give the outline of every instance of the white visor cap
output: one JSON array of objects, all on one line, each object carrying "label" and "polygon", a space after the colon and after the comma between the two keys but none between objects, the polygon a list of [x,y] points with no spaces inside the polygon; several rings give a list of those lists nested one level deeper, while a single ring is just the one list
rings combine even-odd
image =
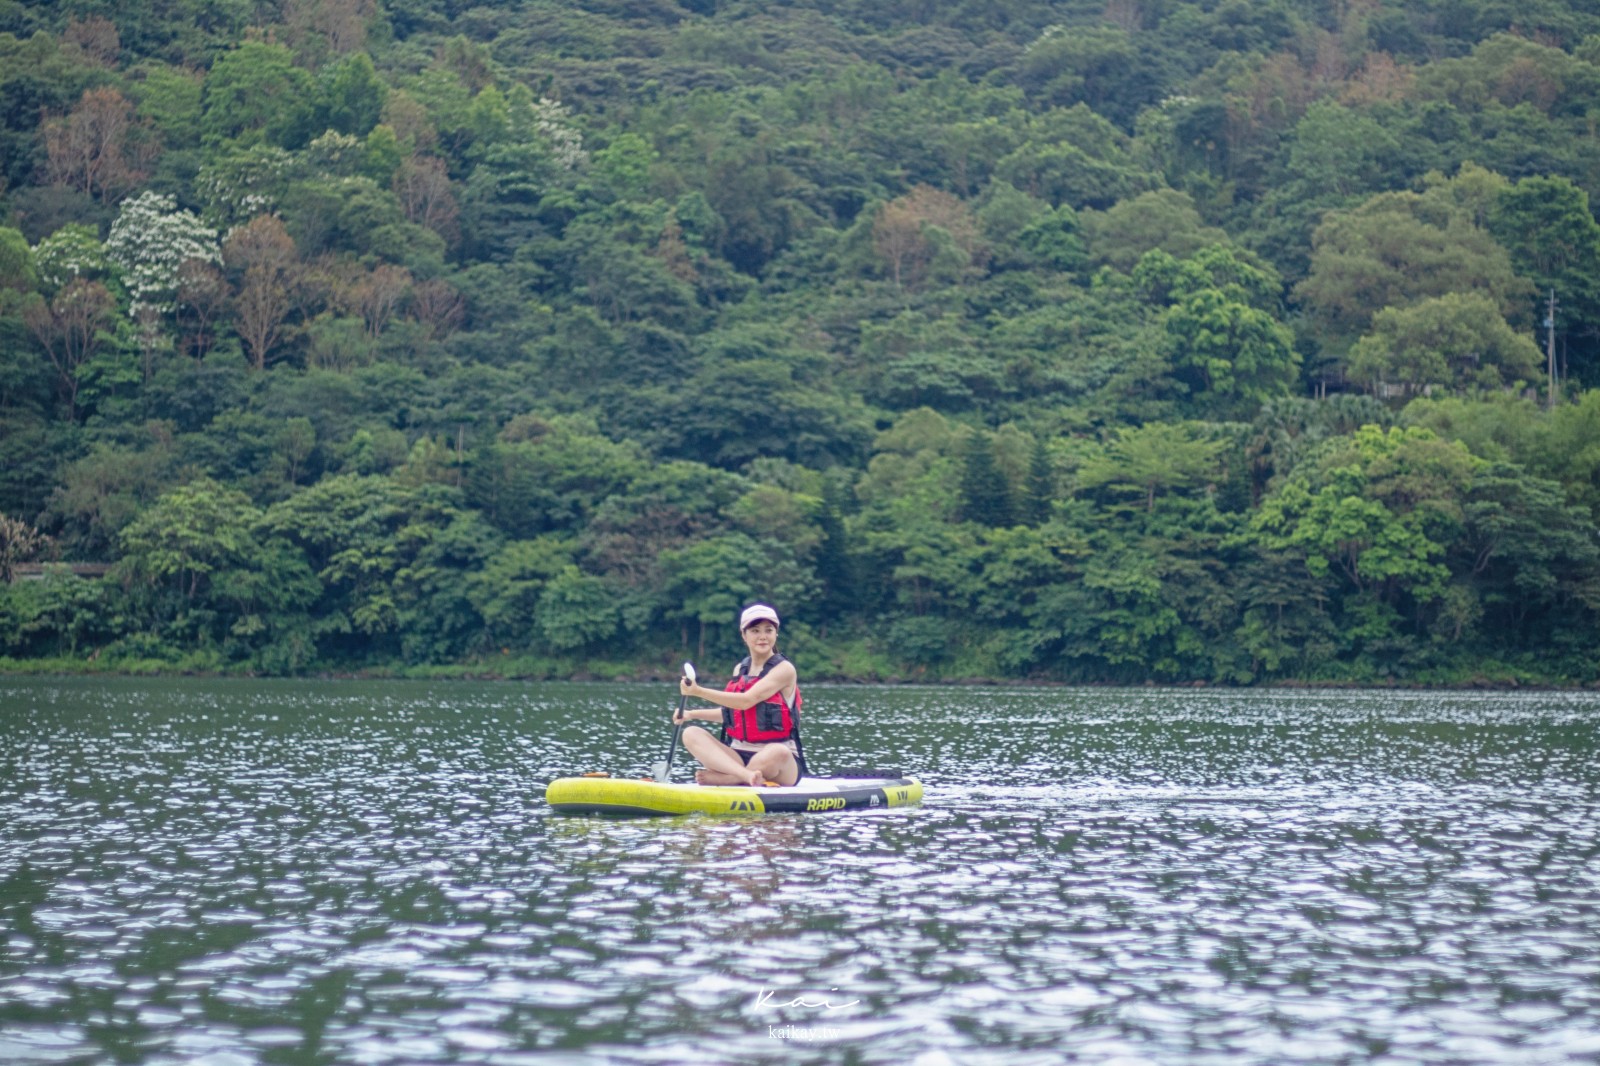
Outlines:
[{"label": "white visor cap", "polygon": [[758,621],[770,621],[776,628],[780,625],[779,618],[775,610],[770,606],[763,604],[754,604],[743,611],[740,617],[739,627],[742,632]]}]

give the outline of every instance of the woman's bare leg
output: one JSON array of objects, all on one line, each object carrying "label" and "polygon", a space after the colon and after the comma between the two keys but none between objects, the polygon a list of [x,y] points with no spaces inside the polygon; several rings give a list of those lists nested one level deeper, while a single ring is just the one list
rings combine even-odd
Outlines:
[{"label": "woman's bare leg", "polygon": [[763,783],[762,768],[748,768],[739,756],[729,747],[712,736],[708,730],[697,728],[684,729],[682,740],[685,747],[706,769],[696,775],[698,783],[718,785],[744,785],[757,786]]},{"label": "woman's bare leg", "polygon": [[798,781],[799,773],[798,764],[793,754],[785,744],[774,743],[765,746],[751,758],[747,768],[759,771],[765,780],[774,781],[781,785],[793,785]]}]

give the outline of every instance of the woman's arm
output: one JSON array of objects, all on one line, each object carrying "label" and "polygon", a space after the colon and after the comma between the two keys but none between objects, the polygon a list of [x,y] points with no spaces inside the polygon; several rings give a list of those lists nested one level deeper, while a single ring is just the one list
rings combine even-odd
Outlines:
[{"label": "woman's arm", "polygon": [[[748,691],[736,693],[707,688],[684,678],[680,680],[680,691],[684,695],[700,699],[734,710],[742,710],[763,702],[781,690],[790,690],[797,682],[797,673],[792,663],[785,661],[776,666],[767,676],[761,679]],[[706,712],[712,716],[706,720],[720,720],[720,713]]]},{"label": "woman's arm", "polygon": [[685,709],[680,716],[676,711],[673,718],[674,724],[692,720],[718,723],[722,723],[722,711],[702,708]]}]

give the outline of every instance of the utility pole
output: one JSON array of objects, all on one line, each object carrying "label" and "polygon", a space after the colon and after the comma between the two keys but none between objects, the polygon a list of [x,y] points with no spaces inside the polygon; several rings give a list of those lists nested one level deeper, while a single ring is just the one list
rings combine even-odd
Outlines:
[{"label": "utility pole", "polygon": [[1547,316],[1544,323],[1547,329],[1547,358],[1549,387],[1547,405],[1548,409],[1553,409],[1557,402],[1555,338],[1555,316],[1557,302],[1553,288],[1549,292],[1547,307]]}]

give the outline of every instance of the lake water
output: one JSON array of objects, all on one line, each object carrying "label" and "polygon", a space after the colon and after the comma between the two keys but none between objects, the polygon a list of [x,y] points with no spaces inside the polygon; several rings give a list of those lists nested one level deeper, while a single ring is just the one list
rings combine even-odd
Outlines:
[{"label": "lake water", "polygon": [[1555,1063],[1600,1061],[1600,695],[808,687],[808,751],[814,764],[901,766],[928,786],[921,808],[833,815],[611,821],[552,817],[541,797],[550,778],[595,769],[641,774],[666,751],[673,686],[0,679],[0,1063],[922,1063]]}]

